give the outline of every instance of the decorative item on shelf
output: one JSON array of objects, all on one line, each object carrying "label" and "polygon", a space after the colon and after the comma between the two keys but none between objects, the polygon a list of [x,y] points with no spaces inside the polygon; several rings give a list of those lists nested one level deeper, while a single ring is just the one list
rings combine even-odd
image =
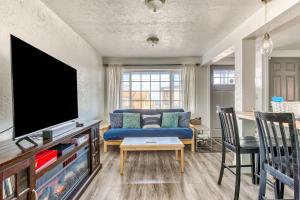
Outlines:
[{"label": "decorative item on shelf", "polygon": [[[273,50],[273,42],[271,38],[269,33],[268,32],[267,28],[266,27],[266,31],[263,36],[261,46],[261,53],[267,57],[269,57],[271,54]],[[267,5],[269,1],[272,1],[270,0],[260,0],[265,3],[265,26],[267,26]]]},{"label": "decorative item on shelf", "polygon": [[164,5],[165,4],[165,0],[145,0],[145,3],[149,9],[150,9],[154,12],[156,12],[161,9]]},{"label": "decorative item on shelf", "polygon": [[159,40],[159,38],[157,36],[153,35],[149,37],[148,37],[146,41],[153,47],[158,44]]},{"label": "decorative item on shelf", "polygon": [[192,125],[201,125],[202,124],[201,120],[202,122],[201,117],[199,117],[197,118],[191,119],[190,122]]}]

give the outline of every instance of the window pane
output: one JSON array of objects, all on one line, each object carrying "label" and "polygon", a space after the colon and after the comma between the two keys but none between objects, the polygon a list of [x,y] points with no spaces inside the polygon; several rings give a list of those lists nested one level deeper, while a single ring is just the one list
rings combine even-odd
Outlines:
[{"label": "window pane", "polygon": [[122,80],[125,81],[129,81],[129,73],[123,73]]},{"label": "window pane", "polygon": [[150,91],[146,92],[141,92],[142,98],[141,96],[141,100],[150,100]]},{"label": "window pane", "polygon": [[132,101],[132,108],[135,109],[140,109],[141,107],[141,101]]},{"label": "window pane", "polygon": [[[122,108],[149,109],[156,109],[163,108],[167,109],[173,107],[182,107],[181,96],[181,71],[167,71],[141,71],[124,72],[122,75],[122,79],[121,92],[120,99]],[[226,80],[229,84],[233,81],[228,78],[230,72],[226,72]],[[221,77],[219,79],[221,82]]]},{"label": "window pane", "polygon": [[130,92],[127,91],[123,92],[125,91],[121,92],[121,100],[123,101],[125,100],[129,101],[130,99]]},{"label": "window pane", "polygon": [[158,101],[151,101],[151,109],[159,109],[160,107],[160,103],[162,102]]},{"label": "window pane", "polygon": [[141,82],[132,82],[131,89],[133,91],[140,91],[141,89]]},{"label": "window pane", "polygon": [[220,84],[220,78],[214,78],[214,83],[215,85]]},{"label": "window pane", "polygon": [[141,100],[141,92],[132,92],[131,95],[131,100]]},{"label": "window pane", "polygon": [[178,91],[174,91],[174,100],[180,100],[181,99],[180,96],[180,92]]},{"label": "window pane", "polygon": [[170,100],[171,99],[170,92],[171,91],[162,91],[161,94],[161,100]]},{"label": "window pane", "polygon": [[142,107],[140,108],[145,109],[150,109],[151,107],[151,101],[143,101],[141,102],[142,106],[141,104]]},{"label": "window pane", "polygon": [[160,83],[158,82],[151,82],[151,91],[159,91],[160,89]]},{"label": "window pane", "polygon": [[132,75],[132,81],[140,81],[141,75],[141,73],[137,72],[133,72]]},{"label": "window pane", "polygon": [[170,109],[171,108],[170,101],[161,101],[161,108],[164,109]]},{"label": "window pane", "polygon": [[181,102],[179,101],[173,101],[173,108],[181,108],[182,106],[181,107]]},{"label": "window pane", "polygon": [[151,92],[151,100],[160,100],[160,92]]},{"label": "window pane", "polygon": [[122,82],[122,91],[129,91],[129,82]]},{"label": "window pane", "polygon": [[170,90],[170,82],[161,82],[161,90]]},{"label": "window pane", "polygon": [[151,73],[151,81],[159,81],[160,79],[160,74],[156,72],[155,73]]},{"label": "window pane", "polygon": [[161,73],[161,81],[170,81],[170,73],[168,72],[165,72]]},{"label": "window pane", "polygon": [[142,81],[150,81],[150,73],[148,72],[143,72],[142,75]]},{"label": "window pane", "polygon": [[142,91],[150,91],[150,82],[142,82]]},{"label": "window pane", "polygon": [[181,88],[181,82],[174,82],[174,90],[180,90]]},{"label": "window pane", "polygon": [[179,72],[175,72],[173,76],[174,77],[174,81],[181,81],[181,76]]},{"label": "window pane", "polygon": [[122,108],[130,108],[130,101],[122,101]]}]

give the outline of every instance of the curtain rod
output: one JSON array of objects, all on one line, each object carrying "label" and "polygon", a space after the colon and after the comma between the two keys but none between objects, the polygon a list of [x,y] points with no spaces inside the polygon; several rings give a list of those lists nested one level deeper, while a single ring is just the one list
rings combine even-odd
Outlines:
[{"label": "curtain rod", "polygon": [[[121,66],[129,67],[133,67],[138,66],[136,67],[151,66],[181,66],[184,64],[125,64]],[[110,65],[106,64],[103,64],[103,66],[107,67]],[[200,63],[197,63],[194,65],[199,66],[200,66]]]}]

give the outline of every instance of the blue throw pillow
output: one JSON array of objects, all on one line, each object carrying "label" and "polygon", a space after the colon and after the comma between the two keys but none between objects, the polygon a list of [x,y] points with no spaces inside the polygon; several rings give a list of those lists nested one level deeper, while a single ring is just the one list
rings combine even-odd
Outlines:
[{"label": "blue throw pillow", "polygon": [[179,115],[179,122],[178,126],[182,128],[188,128],[189,126],[189,124],[191,116],[191,112],[180,112]]},{"label": "blue throw pillow", "polygon": [[161,114],[158,114],[154,115],[142,115],[143,128],[160,128],[160,122]]},{"label": "blue throw pillow", "polygon": [[162,123],[161,127],[164,128],[177,128],[178,126],[179,113],[177,112],[164,112],[163,115],[162,119]]},{"label": "blue throw pillow", "polygon": [[123,113],[123,128],[140,128],[140,113]]},{"label": "blue throw pillow", "polygon": [[110,113],[110,120],[111,128],[122,128],[123,126],[123,114],[121,113]]}]

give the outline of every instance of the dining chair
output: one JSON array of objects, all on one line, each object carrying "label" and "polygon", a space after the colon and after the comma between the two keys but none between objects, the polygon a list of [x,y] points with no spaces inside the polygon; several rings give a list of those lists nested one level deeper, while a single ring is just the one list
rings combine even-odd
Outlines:
[{"label": "dining chair", "polygon": [[[251,167],[252,179],[252,183],[255,184],[256,182],[255,158],[255,154],[259,154],[259,141],[257,137],[251,136],[240,137],[239,134],[238,128],[235,111],[233,107],[225,108],[217,107],[217,111],[219,115],[221,127],[222,139],[222,157],[220,173],[218,181],[219,186],[221,184],[225,168],[231,172],[236,175],[235,186],[234,200],[238,200],[239,198],[240,183],[241,177],[241,167]],[[226,150],[229,150],[235,153],[236,159],[236,165],[226,165]],[[249,154],[251,159],[251,165],[241,165],[241,154]],[[231,168],[236,168],[235,173]]]},{"label": "dining chair", "polygon": [[260,145],[260,156],[261,160],[260,183],[258,200],[265,199],[267,179],[268,174],[272,176],[275,180],[275,183],[273,183],[276,199],[284,199],[284,184],[294,189],[294,199],[300,200],[299,187],[299,166],[300,162],[298,134],[295,123],[294,113],[269,113],[255,112],[256,123],[258,128]]}]

